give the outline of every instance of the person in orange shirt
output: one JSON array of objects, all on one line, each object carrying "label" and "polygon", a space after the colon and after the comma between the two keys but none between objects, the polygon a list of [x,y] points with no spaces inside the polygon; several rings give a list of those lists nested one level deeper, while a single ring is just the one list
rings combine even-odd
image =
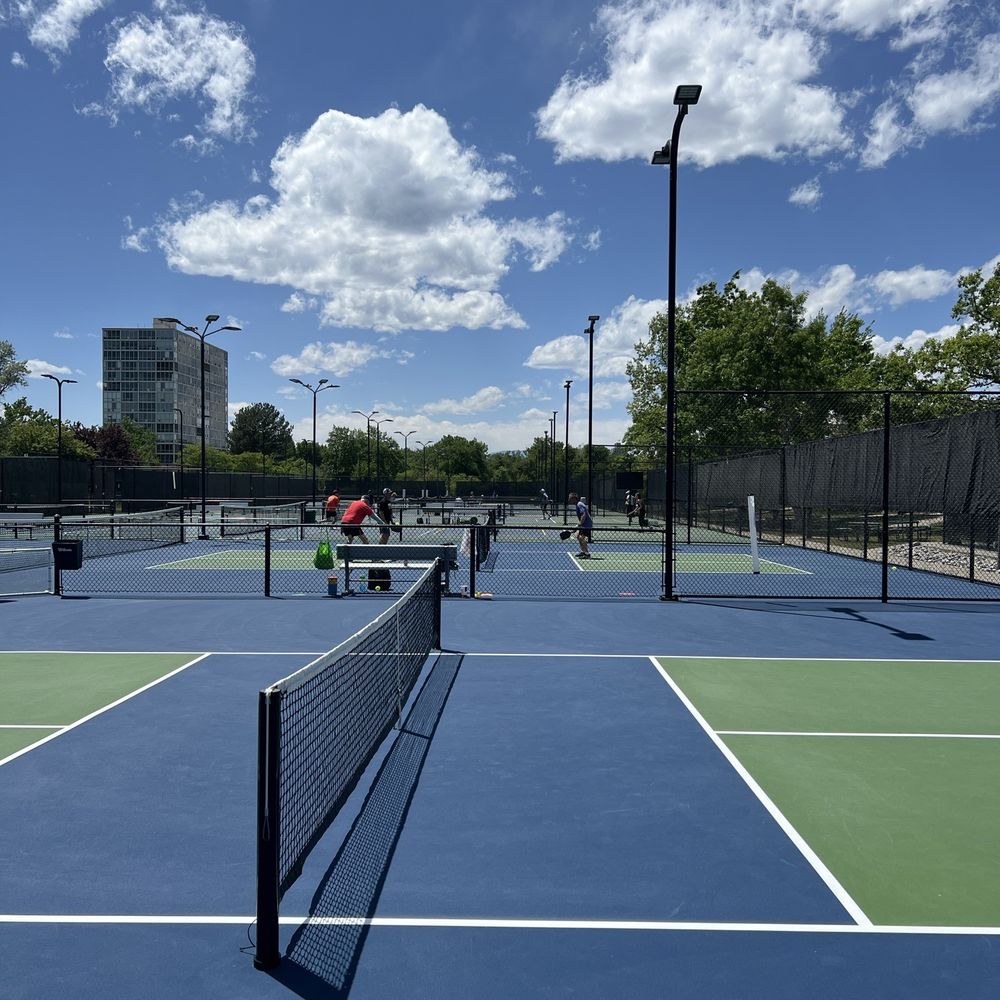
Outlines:
[{"label": "person in orange shirt", "polygon": [[340,501],[340,497],[335,490],[326,500],[325,505],[325,514],[326,520],[332,523],[336,523]]}]

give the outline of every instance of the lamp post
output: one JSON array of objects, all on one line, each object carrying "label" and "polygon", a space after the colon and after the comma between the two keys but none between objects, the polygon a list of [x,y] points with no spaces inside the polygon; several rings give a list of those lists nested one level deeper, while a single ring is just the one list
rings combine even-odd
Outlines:
[{"label": "lamp post", "polygon": [[593,514],[594,509],[593,474],[593,436],[592,425],[593,403],[593,383],[594,379],[593,366],[593,345],[595,324],[600,319],[600,315],[589,315],[588,319],[589,325],[585,332],[589,337],[589,368],[588,391],[588,464],[587,487],[587,501]]},{"label": "lamp post", "polygon": [[428,446],[434,443],[433,441],[424,442],[417,440],[416,443],[422,446],[422,476],[424,485],[423,488],[427,492],[427,478],[426,455],[426,450]]},{"label": "lamp post", "polygon": [[670,140],[661,149],[654,151],[651,161],[652,165],[667,165],[669,169],[668,285],[667,397],[666,406],[665,518],[663,568],[663,600],[674,600],[673,585],[673,502],[675,463],[674,459],[675,437],[675,409],[676,403],[675,374],[676,250],[677,186],[677,155],[681,126],[690,106],[697,104],[702,90],[701,85],[681,85],[675,89],[674,103],[678,108]]},{"label": "lamp post", "polygon": [[205,317],[205,327],[200,332],[196,327],[184,324],[178,319],[170,317],[160,317],[157,321],[181,326],[187,332],[199,338],[200,342],[200,412],[201,428],[200,463],[201,521],[201,528],[198,538],[203,541],[208,538],[206,527],[206,498],[207,494],[206,477],[206,417],[205,394],[205,342],[207,338],[219,332],[228,331],[241,331],[240,326],[226,325],[209,330],[212,323],[218,322],[220,315],[210,314]]},{"label": "lamp post", "polygon": [[381,438],[380,425],[386,422],[394,422],[392,418],[384,418],[374,422],[376,429],[376,489],[381,489],[381,475],[380,452],[380,442]]},{"label": "lamp post", "polygon": [[[570,400],[570,389],[573,380],[567,379],[564,383],[566,395],[565,434],[564,457],[564,487],[563,520],[564,526],[568,520],[568,497],[569,475],[569,455],[568,446],[569,424]],[[588,493],[588,503],[591,501]]]},{"label": "lamp post", "polygon": [[180,485],[181,499],[185,499],[184,480],[184,470],[183,449],[184,445],[183,422],[183,411],[178,407],[173,407],[173,411],[178,415],[179,421],[179,440],[178,457],[180,469]]},{"label": "lamp post", "polygon": [[403,437],[404,443],[404,497],[406,493],[406,485],[408,481],[408,437],[417,431],[411,430],[406,432],[396,431],[392,432],[397,436]]},{"label": "lamp post", "polygon": [[62,390],[63,384],[79,384],[73,379],[62,379],[44,372],[41,376],[57,383],[57,410],[58,414],[57,421],[57,502],[61,503],[63,498],[62,479]]},{"label": "lamp post", "polygon": [[558,485],[557,466],[556,435],[556,425],[557,411],[552,411],[552,415],[550,423],[551,431],[550,483],[553,490],[553,503],[558,504],[559,489]]},{"label": "lamp post", "polygon": [[317,446],[316,438],[317,416],[317,407],[316,398],[319,392],[325,389],[332,389],[339,388],[339,385],[331,384],[324,378],[319,380],[315,388],[310,384],[293,377],[288,380],[304,387],[312,393],[312,503],[315,508],[316,501],[316,468]]},{"label": "lamp post", "polygon": [[374,410],[367,414],[359,410],[354,410],[353,413],[363,416],[366,420],[367,428],[367,473],[366,477],[367,485],[367,489],[370,491],[372,487],[371,480],[371,443],[370,438],[371,418],[380,411]]},{"label": "lamp post", "polygon": [[[550,445],[549,436],[551,425],[551,421],[549,421],[549,427],[545,429],[544,434],[543,471],[541,477],[546,492],[551,487],[550,476]],[[542,512],[548,514],[547,509]],[[550,497],[550,504],[553,502]]]}]

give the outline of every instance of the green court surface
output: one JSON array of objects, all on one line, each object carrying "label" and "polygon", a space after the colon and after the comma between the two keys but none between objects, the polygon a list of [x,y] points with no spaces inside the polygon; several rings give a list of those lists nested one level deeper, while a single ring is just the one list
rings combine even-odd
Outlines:
[{"label": "green court surface", "polygon": [[1000,799],[994,793],[1000,762],[1000,662],[721,659],[665,658],[659,661],[684,694],[873,922],[877,924],[1000,927],[1000,865],[993,836],[1000,825]]},{"label": "green court surface", "polygon": [[4,693],[0,703],[0,760],[114,703],[189,663],[200,654],[184,653],[168,653],[2,652],[0,656],[0,680]]},{"label": "green court surface", "polygon": [[[570,554],[581,570],[588,572],[615,571],[648,572],[660,572],[662,565],[661,551],[617,551],[595,544],[591,551],[592,559],[580,560]],[[733,573],[752,574],[752,557],[747,553],[675,553],[675,571],[679,573]],[[759,559],[759,565],[761,574],[802,574],[809,575],[808,571],[768,559]]]},{"label": "green court surface", "polygon": [[[265,565],[265,552],[263,548],[246,548],[222,549],[183,559],[154,564],[147,568],[176,570],[193,569],[256,569],[263,570]],[[309,548],[297,549],[271,548],[271,569],[315,569],[313,561],[316,549],[315,546]],[[342,565],[334,559],[334,569]]]}]

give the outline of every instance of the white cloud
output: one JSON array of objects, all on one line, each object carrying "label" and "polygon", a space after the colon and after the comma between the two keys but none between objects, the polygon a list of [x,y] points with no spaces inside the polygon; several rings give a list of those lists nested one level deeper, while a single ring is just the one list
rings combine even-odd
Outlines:
[{"label": "white cloud", "polygon": [[126,232],[121,241],[121,247],[126,250],[143,253],[150,252],[150,243],[154,238],[154,233],[150,227],[144,227],[134,228],[131,216],[124,216],[124,221]]},{"label": "white cloud", "polygon": [[869,280],[873,289],[888,299],[891,305],[896,306],[915,300],[929,300],[940,297],[956,288],[956,275],[941,269],[928,269],[918,265],[904,271],[882,271],[872,276]]},{"label": "white cloud", "polygon": [[[157,116],[167,103],[190,98],[209,109],[199,127],[209,139],[238,140],[254,136],[245,107],[256,62],[240,28],[202,11],[188,10],[171,0],[156,0],[160,16],[151,18],[139,13],[130,20],[119,18],[111,24],[112,37],[104,63],[111,76],[110,92],[103,104],[87,106],[87,112],[100,111],[115,120],[123,110],[140,110]],[[203,141],[189,136],[182,140],[204,151]]]},{"label": "white cloud", "polygon": [[247,360],[251,360],[260,361],[266,360],[266,356],[263,352],[257,351],[251,351],[247,357]]},{"label": "white cloud", "polygon": [[27,0],[16,6],[17,13],[28,25],[28,37],[33,45],[54,57],[58,54],[65,54],[79,35],[82,22],[108,4],[110,0],[55,0],[49,3]]},{"label": "white cloud", "polygon": [[28,63],[20,52],[15,51],[12,54],[10,61],[11,65],[17,68],[28,68]]},{"label": "white cloud", "polygon": [[[647,338],[649,321],[658,312],[664,311],[668,305],[664,300],[644,300],[631,297],[616,307],[610,316],[596,325],[594,339],[594,376],[622,376],[629,361],[634,357],[634,344]],[[584,377],[589,371],[589,338],[585,336],[565,335],[535,347],[524,364],[528,367],[560,369]]]},{"label": "white cloud", "polygon": [[27,359],[24,363],[28,369],[28,378],[40,379],[43,374],[49,374],[61,377],[69,376],[76,373],[70,367],[58,365],[39,359]]},{"label": "white cloud", "polygon": [[75,339],[74,335],[67,330],[63,329],[53,333],[53,337],[57,339],[70,340]]},{"label": "white cloud", "polygon": [[873,346],[877,354],[889,354],[898,346],[915,351],[930,339],[944,340],[956,334],[960,328],[959,325],[947,325],[936,331],[928,332],[918,328],[905,338],[901,337],[895,337],[887,340],[877,335],[873,337]]},{"label": "white cloud", "polygon": [[591,251],[595,251],[599,249],[601,245],[601,229],[597,228],[587,235],[584,241],[584,248]]},{"label": "white cloud", "polygon": [[704,167],[753,155],[774,159],[793,152],[816,157],[848,146],[844,103],[833,90],[817,82],[824,43],[808,26],[796,22],[787,3],[756,4],[729,0],[641,0],[621,7],[607,5],[598,10],[597,23],[605,41],[606,63],[601,74],[565,76],[537,116],[538,134],[554,143],[558,160],[593,158],[610,161],[636,157],[646,159],[674,118],[673,96],[676,85],[696,81],[705,87],[697,112],[698,126],[687,131],[680,152]]},{"label": "white cloud", "polygon": [[349,340],[344,342],[314,343],[307,344],[296,356],[286,354],[278,357],[269,366],[276,374],[289,377],[296,377],[326,372],[341,376],[364,367],[374,360],[396,358],[396,352]]},{"label": "white cloud", "polygon": [[796,8],[802,16],[825,30],[849,33],[862,38],[870,38],[889,29],[900,27],[905,33],[911,43],[915,32],[921,31],[924,38],[927,31],[936,36],[941,30],[936,18],[947,10],[950,0],[806,0]]},{"label": "white cloud", "polygon": [[[632,400],[633,392],[630,383],[626,382],[606,382],[595,383],[593,395],[593,410],[609,409]],[[586,393],[583,397],[583,405],[587,405],[587,396]],[[587,393],[585,386],[583,392]]]},{"label": "white cloud", "polygon": [[369,119],[331,110],[321,115],[303,135],[286,138],[271,163],[274,198],[258,195],[242,204],[223,202],[177,214],[162,226],[160,237],[170,265],[186,273],[231,276],[244,281],[291,286],[295,291],[284,307],[288,312],[307,307],[310,297],[321,299],[320,316],[323,324],[379,330],[524,327],[524,322],[496,289],[521,246],[535,270],[542,270],[559,257],[570,240],[568,221],[558,212],[543,219],[499,221],[486,216],[486,208],[515,194],[505,174],[486,169],[475,151],[456,142],[443,116],[418,104],[410,113],[391,109]]},{"label": "white cloud", "polygon": [[282,312],[291,313],[299,313],[307,310],[312,310],[318,308],[318,300],[314,297],[309,297],[303,296],[296,292],[291,295],[280,307]]},{"label": "white cloud", "polygon": [[495,409],[502,404],[506,394],[497,386],[487,386],[461,400],[445,399],[422,406],[420,411],[427,414],[443,413],[462,414],[476,413]]},{"label": "white cloud", "polygon": [[801,207],[813,209],[817,207],[822,197],[822,193],[819,178],[813,178],[791,190],[788,200],[792,204]]}]

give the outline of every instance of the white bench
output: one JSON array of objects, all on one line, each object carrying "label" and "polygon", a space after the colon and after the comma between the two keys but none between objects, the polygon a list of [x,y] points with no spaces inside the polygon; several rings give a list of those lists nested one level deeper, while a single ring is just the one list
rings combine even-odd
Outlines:
[{"label": "white bench", "polygon": [[428,568],[437,559],[442,560],[445,577],[445,593],[450,592],[450,572],[457,560],[457,546],[453,544],[391,544],[337,543],[335,551],[337,560],[343,564],[345,593],[351,593],[350,577],[352,564],[363,564],[368,568],[377,567],[387,569]]}]

